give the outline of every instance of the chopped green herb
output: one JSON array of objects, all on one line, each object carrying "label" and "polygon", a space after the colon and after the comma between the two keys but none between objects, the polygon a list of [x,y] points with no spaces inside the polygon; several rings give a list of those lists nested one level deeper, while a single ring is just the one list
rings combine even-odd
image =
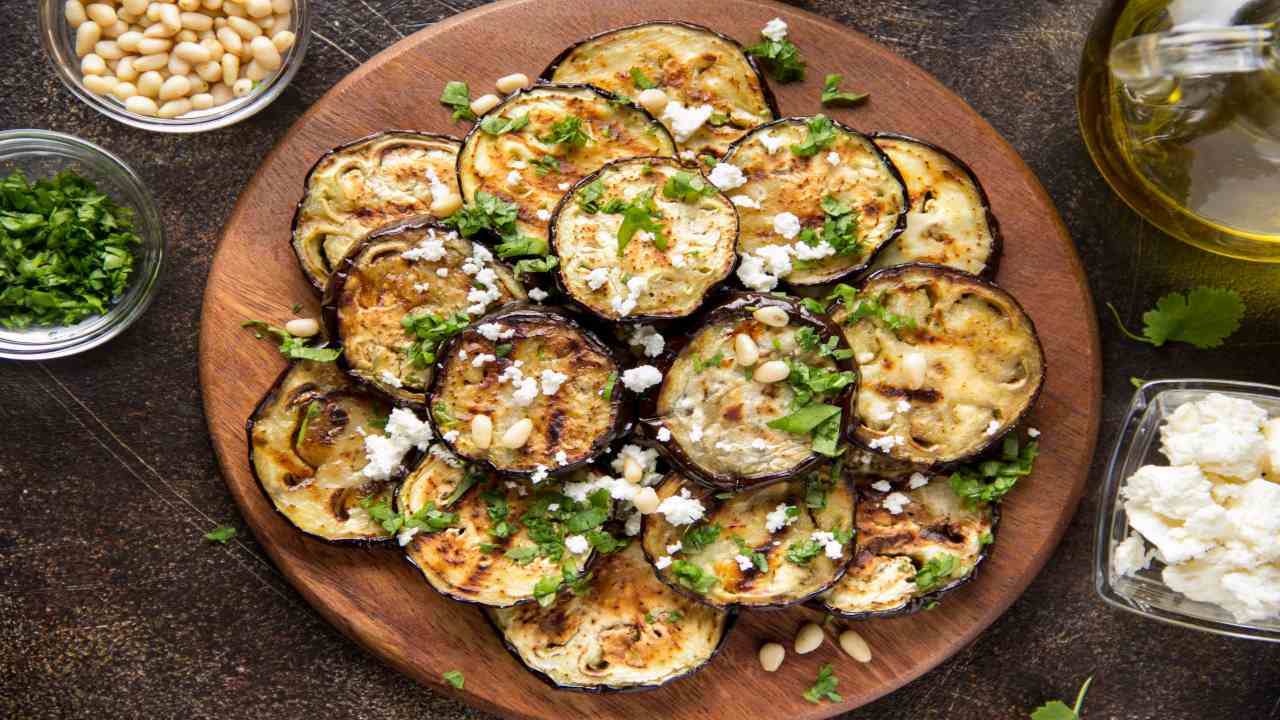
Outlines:
[{"label": "chopped green herb", "polygon": [[432,416],[438,426],[447,427],[455,424],[457,421],[448,408],[442,401],[437,401],[432,408]]},{"label": "chopped green herb", "polygon": [[821,424],[831,418],[840,415],[841,409],[837,406],[818,403],[805,406],[790,414],[770,421],[766,424],[770,428],[796,434],[808,434]]},{"label": "chopped green herb", "polygon": [[550,145],[562,144],[569,148],[580,149],[590,142],[590,137],[583,128],[581,119],[575,116],[569,116],[556,121],[548,133],[537,138],[540,142]]},{"label": "chopped green herb", "polygon": [[554,172],[557,173],[560,171],[560,163],[559,159],[551,155],[546,155],[532,163],[535,169],[535,174],[542,177]]},{"label": "chopped green herb", "polygon": [[697,593],[704,594],[719,582],[714,574],[687,560],[678,559],[673,561],[670,567],[672,575],[679,584]]},{"label": "chopped green herb", "polygon": [[821,206],[824,212],[824,223],[821,231],[815,231],[811,228],[804,228],[798,236],[799,240],[810,246],[815,247],[825,242],[835,250],[837,255],[859,255],[862,251],[862,244],[859,238],[859,230],[858,221],[861,215],[849,205],[832,196],[828,195],[821,200]]},{"label": "chopped green herb", "polygon": [[442,318],[429,311],[405,315],[401,320],[401,324],[406,333],[414,339],[404,350],[414,368],[425,368],[436,362],[438,349],[442,343],[461,332],[469,325],[470,321],[466,314],[456,313],[447,318]]},{"label": "chopped green herb", "polygon": [[678,171],[668,178],[663,187],[663,196],[668,199],[679,200],[686,203],[693,203],[702,198],[717,194],[718,190],[712,185],[697,174],[682,171]]},{"label": "chopped green herb", "polygon": [[1049,702],[1033,711],[1030,716],[1031,720],[1080,720],[1080,714],[1084,700],[1092,681],[1090,676],[1083,684],[1078,693],[1074,707],[1067,707],[1063,702],[1055,700]]},{"label": "chopped green herb", "polygon": [[594,214],[602,210],[600,202],[606,190],[603,180],[597,179],[578,190],[575,197],[576,201],[583,212],[590,214]]},{"label": "chopped green herb", "polygon": [[618,372],[613,372],[609,375],[602,393],[603,398],[607,401],[611,401],[613,392],[618,376]]},{"label": "chopped green herb", "polygon": [[1200,349],[1217,348],[1238,329],[1245,312],[1245,305],[1239,294],[1234,290],[1199,286],[1185,293],[1171,293],[1159,298],[1155,308],[1143,314],[1144,327],[1142,337],[1131,332],[1124,326],[1114,305],[1108,304],[1122,332],[1129,338],[1158,347],[1169,341],[1186,342]]},{"label": "chopped green herb", "polygon": [[722,530],[720,525],[712,523],[697,525],[686,530],[681,539],[682,551],[690,555],[699,553],[718,539]]},{"label": "chopped green herb", "polygon": [[482,553],[491,555],[499,550],[499,546],[494,544],[481,542],[478,546]]},{"label": "chopped green herb", "polygon": [[608,519],[611,507],[610,494],[607,489],[600,489],[591,493],[587,498],[589,505],[584,509],[578,511],[568,519],[565,526],[568,532],[574,534],[580,534],[600,526]]},{"label": "chopped green herb", "polygon": [[790,149],[793,154],[800,157],[810,157],[828,148],[835,140],[837,135],[835,125],[824,115],[818,114],[808,120],[806,124],[807,130],[806,138],[800,143],[791,145]]},{"label": "chopped green herb", "polygon": [[993,534],[989,531],[984,531],[979,538],[980,545],[985,546],[989,545],[993,543],[995,539]]},{"label": "chopped green herb", "polygon": [[495,355],[498,357],[505,357],[509,355],[513,349],[513,345],[510,343],[501,343],[495,346]]},{"label": "chopped green herb", "polygon": [[508,549],[504,554],[507,558],[521,565],[526,565],[539,555],[539,550],[537,546],[533,545],[526,545]]},{"label": "chopped green herb", "polygon": [[439,99],[440,103],[453,109],[452,119],[455,123],[460,120],[473,121],[477,118],[470,108],[471,101],[469,87],[464,81],[448,81],[445,86]]},{"label": "chopped green herb", "polygon": [[954,492],[963,499],[966,507],[975,508],[981,505],[1000,501],[1015,485],[1020,477],[1025,477],[1031,473],[1038,453],[1038,442],[1032,441],[1021,447],[1016,436],[1010,434],[1004,438],[1000,457],[963,466],[958,469],[950,476],[949,483]]},{"label": "chopped green herb", "polygon": [[[750,559],[754,567],[760,572],[768,572],[769,568],[766,556],[762,553],[757,551],[749,546],[744,539],[734,535],[732,538],[738,548],[740,554]],[[796,514],[798,515],[798,509]]]},{"label": "chopped green herb", "polygon": [[322,362],[333,362],[341,352],[341,348],[326,348],[312,346],[308,344],[306,339],[293,336],[285,330],[262,321],[255,320],[243,321],[240,326],[254,329],[256,337],[263,338],[263,332],[274,335],[280,339],[279,350],[286,358]]},{"label": "chopped green herb", "polygon": [[850,349],[836,349],[841,339],[833,334],[825,343],[821,341],[817,332],[813,327],[805,325],[796,331],[796,339],[801,349],[810,352],[816,352],[820,358],[830,357],[836,360],[845,360],[853,357],[854,352]]},{"label": "chopped green herb", "polygon": [[761,42],[746,49],[748,54],[761,60],[765,66],[776,80],[782,83],[787,83],[804,79],[806,68],[806,62],[801,58],[798,48],[789,39],[773,40],[763,36]]},{"label": "chopped green herb", "polygon": [[296,315],[300,313],[303,307],[301,303],[294,302],[291,306],[291,312]]},{"label": "chopped green herb", "polygon": [[727,124],[731,121],[729,115],[720,111],[714,111],[708,119],[708,123],[713,126],[722,126]]},{"label": "chopped green herb", "polygon": [[1136,377],[1131,377],[1130,380],[1131,383],[1135,389],[1140,389],[1151,381]]},{"label": "chopped green herb", "polygon": [[309,424],[312,419],[318,416],[323,406],[322,402],[318,400],[314,400],[309,402],[304,411],[302,420],[299,425],[295,438],[295,445],[302,445],[304,441]]},{"label": "chopped green herb", "polygon": [[546,255],[540,258],[526,258],[517,261],[514,267],[515,274],[517,278],[521,277],[524,273],[538,273],[549,272],[555,269],[558,265],[558,258],[552,255]]},{"label": "chopped green herb", "polygon": [[959,564],[956,556],[949,553],[941,553],[930,558],[917,572],[914,579],[918,592],[925,592],[938,586],[953,575],[958,568]]},{"label": "chopped green herb", "polygon": [[465,470],[462,478],[446,498],[441,501],[442,507],[447,508],[452,507],[465,493],[484,479],[484,474],[468,464]]},{"label": "chopped green herb", "polygon": [[668,610],[664,611],[649,611],[645,616],[645,621],[649,624],[656,624],[659,622],[666,624],[676,624],[683,618],[683,614],[678,610]]},{"label": "chopped green herb", "polygon": [[835,371],[794,361],[788,361],[791,372],[788,377],[788,382],[794,392],[793,407],[802,407],[811,403],[816,399],[829,394],[836,393],[851,385],[856,381],[857,375],[852,371]]},{"label": "chopped green herb", "polygon": [[375,429],[385,431],[389,419],[389,415],[376,418],[370,421],[369,425]]},{"label": "chopped green herb", "polygon": [[803,697],[812,704],[819,704],[823,699],[833,702],[842,702],[844,698],[836,692],[839,680],[835,677],[832,664],[826,663],[820,669],[815,684],[803,693]]},{"label": "chopped green herb", "polygon": [[799,565],[806,565],[819,555],[823,551],[824,545],[811,538],[797,541],[790,544],[784,557],[790,562]]},{"label": "chopped green herb", "polygon": [[443,673],[442,678],[456,689],[463,689],[465,680],[462,671],[454,670]]},{"label": "chopped green herb", "polygon": [[714,367],[719,367],[724,362],[724,355],[722,351],[717,351],[715,354],[704,360],[699,356],[695,356],[694,361],[694,368],[696,373],[701,373],[707,369]]},{"label": "chopped green herb", "polygon": [[661,216],[654,200],[655,188],[649,188],[634,197],[630,202],[612,201],[602,208],[602,212],[624,215],[623,219],[618,231],[618,256],[622,258],[626,247],[637,232],[642,230],[652,234],[654,244],[659,250],[667,249],[667,239],[658,220]]},{"label": "chopped green herb", "polygon": [[498,116],[488,116],[480,124],[481,130],[490,135],[499,135],[517,131],[527,126],[529,122],[528,114],[513,118],[509,118]]},{"label": "chopped green herb", "polygon": [[840,92],[839,86],[843,79],[841,74],[827,74],[821,94],[821,105],[855,105],[869,96],[865,93],[858,93]]},{"label": "chopped green herb", "polygon": [[918,326],[913,317],[899,315],[888,310],[883,303],[883,294],[874,298],[861,296],[856,289],[848,285],[841,283],[835,286],[828,297],[828,302],[843,301],[849,314],[842,322],[848,326],[866,318],[874,318],[885,324],[891,331],[914,330]]},{"label": "chopped green herb", "polygon": [[824,314],[827,310],[827,306],[821,302],[812,298],[806,298],[801,298],[800,302],[803,307],[811,312],[818,314]]},{"label": "chopped green herb", "polygon": [[204,538],[209,541],[224,544],[237,536],[237,528],[227,525],[219,525],[213,530],[204,534]]},{"label": "chopped green herb", "polygon": [[496,254],[503,259],[515,257],[545,255],[549,249],[547,240],[542,237],[536,237],[525,235],[513,234],[504,238],[502,242],[495,247]]},{"label": "chopped green herb", "polygon": [[629,73],[633,83],[637,89],[644,90],[658,87],[657,83],[648,77],[640,67],[631,67]]},{"label": "chopped green herb", "polygon": [[518,215],[518,208],[513,204],[484,191],[476,192],[475,202],[465,206],[447,218],[444,222],[455,229],[462,235],[469,238],[484,230],[490,230],[501,236],[514,233],[516,220]]},{"label": "chopped green herb", "polygon": [[839,446],[841,422],[841,414],[838,413],[820,424],[812,431],[812,449],[821,455],[831,458],[838,458],[842,456],[843,452]]}]

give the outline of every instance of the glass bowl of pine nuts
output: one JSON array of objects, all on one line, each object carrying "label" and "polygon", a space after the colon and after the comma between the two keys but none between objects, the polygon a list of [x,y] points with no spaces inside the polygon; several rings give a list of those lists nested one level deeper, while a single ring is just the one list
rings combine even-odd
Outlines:
[{"label": "glass bowl of pine nuts", "polygon": [[308,0],[39,0],[40,40],[59,77],[76,96],[106,116],[133,127],[165,133],[196,133],[228,126],[258,113],[283,92],[300,67],[310,38],[310,9]]}]

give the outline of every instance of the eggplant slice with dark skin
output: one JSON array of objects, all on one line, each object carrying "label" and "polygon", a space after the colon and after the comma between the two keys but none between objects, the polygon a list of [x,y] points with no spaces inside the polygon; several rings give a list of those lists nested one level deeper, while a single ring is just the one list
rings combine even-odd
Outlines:
[{"label": "eggplant slice with dark skin", "polygon": [[795,479],[747,490],[724,499],[672,472],[656,489],[661,500],[687,491],[707,508],[705,516],[694,525],[672,525],[659,513],[644,517],[642,546],[661,579],[672,587],[714,607],[762,609],[779,608],[801,603],[831,587],[842,575],[851,557],[856,500],[854,490],[842,470],[825,464]]},{"label": "eggplant slice with dark skin", "polygon": [[[966,273],[938,266],[914,264],[880,270],[865,278],[854,301],[841,303],[831,316],[841,327],[858,363],[861,380],[856,400],[857,424],[852,426],[851,439],[860,446],[921,467],[945,466],[969,459],[998,444],[1033,407],[1044,382],[1045,360],[1032,320],[1005,290]],[[886,314],[858,312],[863,317],[850,324],[851,307],[863,302],[878,303]],[[897,320],[898,328],[892,327],[886,316]]]},{"label": "eggplant slice with dark skin", "polygon": [[[689,315],[701,305],[707,294],[731,273],[736,259],[737,217],[733,204],[693,167],[684,167],[675,159],[651,157],[614,161],[582,180],[564,197],[552,221],[550,245],[559,259],[558,278],[561,290],[593,314],[610,321],[671,319]],[[645,205],[644,198],[651,198],[654,228],[637,230],[625,221],[628,206]],[[621,235],[625,223],[628,234]]]},{"label": "eggplant slice with dark skin", "polygon": [[340,341],[344,349],[338,361],[354,377],[404,404],[422,406],[433,375],[433,353],[412,353],[420,336],[403,322],[430,316],[442,321],[453,319],[464,326],[466,318],[482,315],[486,310],[527,298],[524,289],[508,266],[496,260],[486,248],[425,217],[388,226],[371,234],[349,253],[331,276],[322,302],[327,333]]},{"label": "eggplant slice with dark skin", "polygon": [[[515,92],[481,118],[465,138],[458,159],[458,176],[464,200],[473,204],[481,191],[517,205],[516,229],[523,235],[546,239],[551,215],[563,195],[575,182],[613,160],[639,156],[675,156],[675,144],[665,127],[640,107],[588,85],[538,85]],[[493,123],[520,126],[495,135],[488,131]]]},{"label": "eggplant slice with dark skin", "polygon": [[876,256],[874,267],[879,268],[908,263],[921,262],[947,266],[985,277],[994,276],[1002,246],[1001,235],[986,194],[974,172],[959,158],[942,148],[912,137],[891,133],[877,133],[872,136],[875,143],[890,159],[902,175],[910,197],[911,208],[907,216],[905,230]]},{"label": "eggplant slice with dark skin", "polygon": [[[397,504],[403,514],[410,515],[430,506],[457,515],[455,524],[435,532],[418,532],[405,539],[405,553],[434,589],[453,600],[493,607],[507,607],[535,600],[535,587],[545,575],[562,576],[562,562],[570,559],[576,568],[587,571],[598,553],[589,547],[585,553],[571,553],[562,540],[575,534],[566,529],[566,524],[590,506],[589,501],[578,502],[564,494],[565,486],[560,480],[550,480],[534,485],[526,480],[509,481],[467,464],[448,453],[433,449],[407,476],[397,492]],[[588,482],[595,474],[584,468],[566,480]],[[530,527],[556,535],[560,541],[547,543],[544,534],[534,541]],[[539,552],[539,548],[552,548],[549,553]]]},{"label": "eggplant slice with dark skin", "polygon": [[[452,451],[467,460],[482,463],[501,473],[541,477],[565,472],[593,461],[626,429],[628,419],[623,400],[625,393],[617,379],[623,370],[617,353],[567,311],[541,306],[514,305],[480,319],[450,341],[440,355],[429,404],[435,426]],[[487,443],[473,432],[476,416],[484,416],[491,427]],[[523,434],[517,426],[532,426]]]},{"label": "eggplant slice with dark skin", "polygon": [[[670,101],[679,102],[682,109],[709,108],[708,118],[683,140],[678,139],[679,149],[722,157],[731,143],[747,131],[778,116],[776,103],[761,71],[738,42],[703,26],[680,22],[652,22],[609,30],[581,41],[562,52],[541,75],[552,82],[587,83],[619,95],[636,97],[650,85],[664,92]],[[676,129],[669,119],[661,118],[675,134]]]},{"label": "eggplant slice with dark skin", "polygon": [[261,488],[278,512],[304,533],[332,542],[376,542],[390,539],[390,535],[361,506],[361,501],[390,504],[395,477],[388,480],[370,480],[361,473],[367,463],[365,433],[377,433],[376,422],[386,419],[392,407],[386,400],[361,388],[331,363],[301,361],[291,364],[264,397],[247,422],[250,466]]},{"label": "eggplant slice with dark skin", "polygon": [[930,476],[918,473],[897,479],[865,478],[875,482],[859,484],[855,557],[842,579],[829,591],[818,598],[817,604],[829,612],[852,620],[908,614],[931,606],[946,594],[972,579],[994,543],[998,515],[995,506],[966,507],[959,496],[951,489],[945,476]]},{"label": "eggplant slice with dark skin", "polygon": [[[825,317],[811,312],[795,301],[761,293],[728,293],[727,298],[669,341],[679,347],[669,349],[659,361],[664,377],[655,398],[642,410],[642,423],[665,457],[686,476],[714,488],[736,490],[790,478],[824,460],[817,446],[834,455],[836,434],[849,424],[848,410],[858,381],[839,330]],[[753,378],[768,364],[790,363],[792,375],[779,381],[761,382]],[[739,360],[738,335],[749,337],[759,356],[748,363]],[[824,378],[829,391],[809,394],[804,377]],[[799,422],[805,417],[822,421],[800,433],[786,428],[813,424]],[[768,324],[769,314],[786,319],[782,326]],[[818,405],[826,405],[835,415],[826,414]],[[788,427],[770,427],[770,422]]]},{"label": "eggplant slice with dark skin", "polygon": [[[797,117],[786,118],[758,127],[734,143],[724,162],[737,167],[746,179],[741,186],[728,190],[740,212],[739,252],[743,259],[738,276],[751,289],[772,290],[774,276],[794,286],[815,285],[833,281],[864,271],[882,248],[891,243],[904,230],[909,203],[906,188],[895,166],[869,137],[820,115],[811,118]],[[770,272],[766,279],[755,270],[763,263]]]},{"label": "eggplant slice with dark skin", "polygon": [[555,688],[588,692],[604,692],[653,689],[692,674],[710,662],[728,634],[734,615],[697,602],[672,590],[656,578],[637,541],[629,543],[626,549],[601,557],[595,566],[589,590],[581,594],[562,593],[550,608],[531,603],[507,609],[488,609],[487,615],[513,655],[536,675]]},{"label": "eggplant slice with dark skin", "polygon": [[387,131],[354,141],[325,153],[309,172],[304,183],[304,193],[293,218],[292,245],[304,274],[318,291],[323,291],[329,275],[351,248],[376,227],[417,215],[449,216],[462,205],[456,174],[456,164],[461,141],[450,136],[406,131]]}]

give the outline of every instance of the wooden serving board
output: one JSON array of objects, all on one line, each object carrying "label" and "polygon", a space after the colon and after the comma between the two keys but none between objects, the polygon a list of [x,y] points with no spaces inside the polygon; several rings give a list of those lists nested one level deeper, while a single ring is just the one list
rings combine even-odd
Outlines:
[{"label": "wooden serving board", "polygon": [[[208,423],[223,475],[248,524],[281,571],[313,606],[341,631],[406,675],[485,710],[519,718],[822,718],[865,704],[919,677],[975,638],[1020,595],[1049,557],[1078,504],[1094,448],[1100,412],[1100,355],[1092,302],[1080,262],[1047,194],[1011,147],[971,108],[924,71],[856,32],[796,9],[759,0],[724,0],[698,3],[685,0],[514,0],[467,12],[416,33],[371,59],[332,89],[301,118],[265,161],[238,201],[216,253],[205,294],[200,341],[200,377]],[[827,72],[844,73],[847,86],[872,93],[861,108],[824,111],[863,131],[894,130],[940,143],[970,163],[986,187],[1005,236],[1005,253],[997,280],[1021,300],[1039,328],[1049,364],[1048,382],[1031,422],[1045,433],[1035,475],[1008,497],[996,548],[975,581],[948,596],[937,610],[904,618],[856,624],[875,654],[871,664],[855,663],[831,643],[811,655],[790,655],[778,673],[763,673],[757,661],[757,646],[771,639],[790,647],[797,627],[815,615],[802,609],[744,615],[720,655],[700,673],[653,692],[594,695],[554,690],[527,672],[505,650],[477,609],[438,596],[396,550],[335,547],[303,536],[274,511],[253,480],[246,458],[245,420],[285,363],[269,342],[256,341],[238,325],[246,317],[284,323],[295,301],[317,316],[319,307],[289,248],[290,220],[308,168],[329,148],[375,131],[402,128],[463,134],[436,101],[446,80],[466,79],[476,95],[490,91],[495,78],[518,70],[535,77],[561,49],[580,38],[616,26],[654,19],[679,19],[707,25],[750,45],[765,22],[778,15],[786,20],[810,67],[806,82],[773,86],[784,115],[818,113],[821,81]],[[813,706],[800,697],[824,662],[835,662],[844,703]],[[455,691],[441,680],[441,672],[463,669],[466,690]]]}]

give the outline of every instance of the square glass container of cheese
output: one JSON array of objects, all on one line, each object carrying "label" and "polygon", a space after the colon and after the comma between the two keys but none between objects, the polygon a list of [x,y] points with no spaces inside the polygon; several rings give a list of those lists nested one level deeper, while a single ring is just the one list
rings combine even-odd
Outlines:
[{"label": "square glass container of cheese", "polygon": [[1202,399],[1214,392],[1251,401],[1265,409],[1271,418],[1280,417],[1280,387],[1248,382],[1190,379],[1148,381],[1137,390],[1130,405],[1104,478],[1094,548],[1095,588],[1105,602],[1115,607],[1170,624],[1239,638],[1280,642],[1280,618],[1247,623],[1240,622],[1226,609],[1210,603],[1195,601],[1169,588],[1162,579],[1164,564],[1158,559],[1152,559],[1148,568],[1126,576],[1115,572],[1116,547],[1132,532],[1119,493],[1125,481],[1144,465],[1169,465],[1168,461],[1160,452],[1160,427],[1179,406]]}]

